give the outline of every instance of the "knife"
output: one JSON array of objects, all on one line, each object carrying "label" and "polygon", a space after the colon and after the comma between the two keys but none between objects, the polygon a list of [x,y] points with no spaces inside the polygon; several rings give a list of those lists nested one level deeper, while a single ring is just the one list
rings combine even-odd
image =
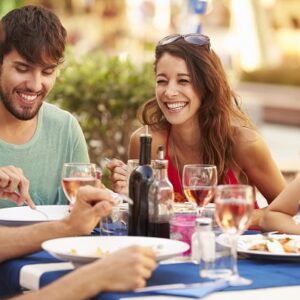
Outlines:
[{"label": "knife", "polygon": [[164,290],[178,289],[187,288],[196,288],[200,287],[207,288],[212,286],[216,288],[217,289],[226,286],[227,282],[229,281],[222,279],[220,279],[215,281],[201,282],[186,284],[182,283],[172,284],[159,285],[149,286],[144,288],[140,288],[133,291],[137,293]]}]

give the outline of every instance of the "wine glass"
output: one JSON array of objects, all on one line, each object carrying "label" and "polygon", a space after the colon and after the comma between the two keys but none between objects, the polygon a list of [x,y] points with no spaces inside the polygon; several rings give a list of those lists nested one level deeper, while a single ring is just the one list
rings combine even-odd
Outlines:
[{"label": "wine glass", "polygon": [[63,165],[62,176],[62,186],[65,194],[71,204],[75,203],[78,190],[80,186],[90,185],[95,186],[97,181],[98,173],[97,169],[95,164],[89,163],[66,163]]},{"label": "wine glass", "polygon": [[215,188],[217,184],[217,169],[215,165],[203,164],[187,164],[189,165],[184,165],[182,179],[184,193],[188,200],[192,203],[197,206],[197,210],[199,215],[201,215],[205,206],[211,201],[213,197],[215,192]]},{"label": "wine glass", "polygon": [[237,243],[239,235],[245,231],[249,225],[252,213],[254,209],[254,191],[252,186],[246,185],[221,185],[216,188],[215,201],[216,206],[215,211],[216,220],[222,231],[228,235],[231,248],[232,262],[232,273],[229,279],[231,285],[237,286],[240,285],[247,285],[252,283],[252,281],[239,275],[237,265]]}]

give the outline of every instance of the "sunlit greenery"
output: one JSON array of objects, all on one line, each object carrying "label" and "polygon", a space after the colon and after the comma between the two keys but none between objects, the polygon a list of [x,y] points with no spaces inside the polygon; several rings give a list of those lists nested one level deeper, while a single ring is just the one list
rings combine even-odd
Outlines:
[{"label": "sunlit greenery", "polygon": [[49,97],[49,101],[73,113],[78,119],[84,132],[89,148],[91,160],[99,164],[103,163],[104,158],[118,157],[124,160],[127,160],[127,151],[130,135],[133,131],[139,125],[136,120],[136,113],[139,106],[146,100],[152,97],[154,92],[154,81],[153,68],[151,64],[145,64],[138,67],[128,60],[122,61],[117,57],[108,57],[101,53],[90,53],[84,56],[77,58],[68,51],[65,64],[61,70],[55,85]]}]

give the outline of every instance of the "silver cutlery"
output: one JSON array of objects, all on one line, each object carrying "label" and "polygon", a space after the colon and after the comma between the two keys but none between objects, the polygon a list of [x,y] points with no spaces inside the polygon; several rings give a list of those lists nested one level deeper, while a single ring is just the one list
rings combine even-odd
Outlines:
[{"label": "silver cutlery", "polygon": [[34,210],[41,214],[48,220],[49,220],[49,216],[46,214],[47,213],[37,208],[34,208],[36,209],[32,209]]},{"label": "silver cutlery", "polygon": [[225,284],[228,284],[228,280],[221,279],[211,282],[201,282],[186,284],[182,283],[172,284],[168,284],[151,286],[143,288],[136,289],[134,292],[138,293],[142,292],[146,292],[153,291],[177,289],[200,288],[200,287],[207,288],[212,286],[216,288],[216,290],[220,287],[224,287]]},{"label": "silver cutlery", "polygon": [[110,194],[114,200],[118,201],[118,203],[126,202],[131,205],[133,205],[133,200],[127,196],[122,194],[116,193],[111,190],[107,188],[105,190],[110,193]]}]

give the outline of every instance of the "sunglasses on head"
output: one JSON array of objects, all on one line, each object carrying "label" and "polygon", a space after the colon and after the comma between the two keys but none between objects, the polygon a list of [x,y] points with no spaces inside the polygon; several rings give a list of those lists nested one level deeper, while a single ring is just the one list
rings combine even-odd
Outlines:
[{"label": "sunglasses on head", "polygon": [[190,33],[192,34],[187,34],[183,35],[179,34],[170,35],[166,37],[165,37],[158,42],[158,46],[166,45],[174,42],[181,38],[185,40],[188,43],[201,46],[208,46],[208,50],[210,50],[210,41],[209,37],[202,34],[196,33]]}]

